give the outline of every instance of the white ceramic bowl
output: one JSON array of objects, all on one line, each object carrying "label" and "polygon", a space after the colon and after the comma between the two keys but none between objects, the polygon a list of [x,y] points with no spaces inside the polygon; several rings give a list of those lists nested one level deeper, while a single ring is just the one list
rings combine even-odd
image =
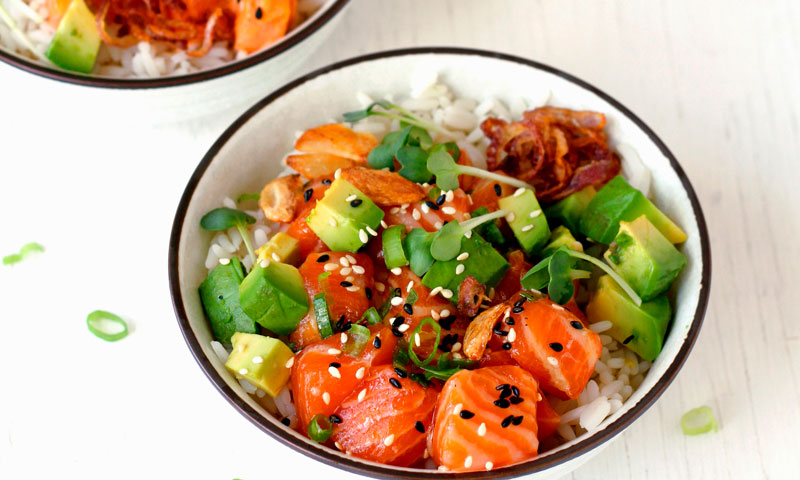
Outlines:
[{"label": "white ceramic bowl", "polygon": [[293,77],[300,67],[329,36],[337,25],[350,0],[327,0],[314,14],[276,43],[243,59],[230,62],[220,67],[185,75],[168,76],[149,79],[124,79],[68,72],[21,56],[0,48],[0,75],[7,90],[23,91],[27,108],[46,106],[57,113],[67,112],[73,117],[81,112],[96,110],[88,116],[116,123],[131,119],[137,123],[147,122],[161,124],[197,119],[236,109],[237,113]]},{"label": "white ceramic bowl", "polygon": [[[534,479],[566,474],[597,453],[603,444],[623,431],[661,395],[685,361],[700,329],[710,290],[710,258],[708,234],[698,200],[680,165],[656,135],[625,107],[587,83],[543,64],[495,53],[447,48],[425,48],[380,53],[345,61],[310,74],[281,88],[246,112],[215,143],[192,176],[177,211],[170,242],[169,275],[175,311],[188,344],[197,361],[217,388],[242,414],[272,436],[311,457],[345,469],[370,476],[428,478],[445,475],[463,478],[486,478],[531,474]],[[307,129],[340,117],[342,113],[360,108],[354,94],[360,90],[378,99],[390,93],[398,97],[408,94],[413,77],[434,72],[459,95],[479,100],[491,96],[508,102],[516,97],[540,98],[543,91],[550,90],[550,105],[604,112],[608,120],[607,131],[613,145],[625,144],[636,150],[652,174],[651,196],[660,209],[684,229],[689,238],[682,248],[688,262],[674,289],[674,318],[662,351],[641,385],[616,413],[591,432],[527,462],[489,472],[458,474],[396,468],[363,461],[320,446],[282,425],[250,398],[210,349],[211,334],[196,290],[207,273],[204,262],[211,236],[198,227],[203,213],[218,206],[222,198],[247,191],[257,191],[284,168],[279,160],[292,149],[295,131]]]}]

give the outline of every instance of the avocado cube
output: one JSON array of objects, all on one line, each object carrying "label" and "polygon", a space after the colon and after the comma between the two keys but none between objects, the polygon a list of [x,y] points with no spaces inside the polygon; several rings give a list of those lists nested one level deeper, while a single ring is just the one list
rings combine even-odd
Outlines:
[{"label": "avocado cube", "polygon": [[596,242],[607,245],[613,240],[619,229],[619,221],[632,221],[643,215],[673,244],[684,242],[687,238],[686,234],[657,208],[640,192],[629,185],[621,176],[617,176],[606,184],[593,198],[581,216],[578,231],[582,234]]},{"label": "avocado cube", "polygon": [[299,251],[299,241],[284,232],[278,232],[265,244],[258,248],[255,252],[258,256],[257,263],[266,260],[275,260],[273,254],[277,257],[277,261],[288,264],[295,265],[300,262]]},{"label": "avocado cube", "polygon": [[668,300],[664,294],[637,307],[610,276],[604,275],[598,280],[597,289],[592,295],[586,309],[587,318],[591,324],[602,321],[610,321],[613,325],[608,334],[644,359],[650,361],[654,360],[661,351],[664,339],[671,316],[671,308]]},{"label": "avocado cube", "polygon": [[199,293],[202,304],[208,318],[214,338],[224,344],[229,345],[231,341],[231,336],[236,332],[256,333],[256,323],[242,311],[239,300],[239,287],[244,278],[242,265],[236,257],[230,259],[230,263],[217,265],[208,275],[199,288]]},{"label": "avocado cube", "polygon": [[[502,232],[495,221],[490,221],[482,224],[475,228],[475,231],[481,235],[486,240],[496,247],[500,247],[505,244],[506,239]],[[490,213],[489,209],[485,206],[482,206],[470,213],[472,218]]]},{"label": "avocado cube", "polygon": [[385,213],[377,206],[363,193],[354,186],[341,178],[337,178],[332,184],[307,218],[306,221],[312,231],[333,251],[345,251],[356,252],[371,239],[370,231],[376,232]]},{"label": "avocado cube", "polygon": [[95,15],[89,9],[83,0],[72,0],[60,22],[45,55],[49,59],[55,64],[64,69],[84,73],[91,73],[101,43],[101,39],[97,27]]},{"label": "avocado cube", "polygon": [[667,290],[686,264],[686,257],[674,247],[650,222],[646,216],[642,216],[632,222],[620,222],[620,229],[615,239],[604,254],[604,258],[624,279],[644,301],[654,298]]},{"label": "avocado cube", "polygon": [[499,207],[510,212],[506,218],[513,232],[524,252],[529,255],[534,254],[546,244],[550,234],[548,223],[533,192],[533,191],[526,189],[516,191],[513,195],[501,198],[498,202]]},{"label": "avocado cube", "polygon": [[303,280],[297,268],[293,266],[273,261],[264,260],[256,264],[241,284],[239,288],[239,299],[242,309],[247,315],[265,328],[279,335],[287,335],[296,329],[300,321],[307,313],[309,306]]},{"label": "avocado cube", "polygon": [[[479,235],[473,231],[470,238],[464,237],[461,244],[461,255],[468,252],[468,257],[463,260],[454,259],[447,261],[436,261],[424,276],[421,283],[429,288],[434,288],[439,286],[450,290],[455,294],[449,299],[455,303],[458,299],[458,290],[461,283],[467,276],[472,276],[479,282],[490,288],[496,286],[502,279],[506,271],[511,266],[504,257]],[[459,263],[464,266],[463,272],[456,274]]]},{"label": "avocado cube", "polygon": [[552,254],[560,247],[565,246],[572,251],[583,252],[583,245],[575,239],[570,230],[562,224],[552,231],[548,243],[541,252],[541,257],[546,257]]},{"label": "avocado cube", "polygon": [[588,186],[581,190],[572,194],[545,208],[545,214],[552,227],[554,223],[566,226],[569,230],[577,232],[581,215],[585,210],[597,192],[593,186]]},{"label": "avocado cube", "polygon": [[277,396],[289,380],[291,369],[286,366],[288,362],[294,355],[290,348],[278,339],[255,334],[237,332],[232,336],[233,348],[224,366],[238,378],[245,379],[268,394],[273,397]]}]

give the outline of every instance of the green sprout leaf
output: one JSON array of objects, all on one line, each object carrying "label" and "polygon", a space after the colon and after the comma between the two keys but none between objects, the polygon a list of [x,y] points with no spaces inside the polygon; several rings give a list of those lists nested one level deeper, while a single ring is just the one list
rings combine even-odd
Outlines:
[{"label": "green sprout leaf", "polygon": [[430,181],[433,175],[427,168],[427,162],[428,156],[427,152],[420,147],[416,146],[407,145],[398,150],[396,157],[402,167],[398,173],[405,178],[416,183],[422,183]]},{"label": "green sprout leaf", "polygon": [[[413,113],[401,107],[386,100],[380,100],[370,105],[365,109],[357,111],[345,113],[342,118],[348,122],[356,122],[373,115],[380,116],[397,120],[406,125],[419,127],[420,129],[428,131],[432,130],[444,133],[448,133],[442,127],[426,121]],[[375,110],[378,106],[386,111]],[[424,141],[424,138],[417,141]]]},{"label": "green sprout leaf", "polygon": [[553,302],[563,305],[568,302],[572,297],[574,293],[574,285],[570,273],[572,269],[572,258],[563,250],[559,248],[550,258],[548,266],[549,279],[548,286],[548,294]]},{"label": "green sprout leaf", "polygon": [[433,258],[442,261],[447,261],[453,259],[460,253],[462,237],[468,232],[486,222],[492,220],[505,216],[508,212],[502,209],[494,212],[470,219],[462,223],[454,220],[449,222],[440,229],[434,236],[431,245],[430,251]]},{"label": "green sprout leaf", "polygon": [[413,229],[408,233],[403,241],[404,250],[408,253],[409,266],[413,273],[421,277],[429,270],[435,259],[431,256],[431,245],[435,232],[428,232],[423,229],[418,227]]},{"label": "green sprout leaf", "polygon": [[390,110],[392,105],[392,104],[385,100],[380,100],[375,102],[374,102],[362,110],[345,113],[343,116],[344,120],[348,122],[355,122],[361,120],[370,116],[374,114],[373,110],[376,106],[380,106],[385,109]]},{"label": "green sprout leaf", "polygon": [[429,155],[427,167],[430,172],[436,176],[436,183],[442,190],[452,190],[458,188],[458,176],[463,174],[493,180],[513,186],[522,188],[531,189],[531,186],[520,180],[475,167],[462,165],[457,164],[454,155],[457,152],[448,153],[445,148],[439,149],[434,147]]},{"label": "green sprout leaf", "polygon": [[245,193],[236,198],[236,204],[241,203],[248,201],[258,201],[260,198],[260,193]]},{"label": "green sprout leaf", "polygon": [[208,231],[222,231],[234,227],[238,230],[252,259],[254,264],[256,260],[256,256],[253,250],[247,226],[256,223],[255,218],[241,211],[225,207],[221,207],[210,211],[202,217],[200,224],[202,228]]},{"label": "green sprout leaf", "polygon": [[20,262],[23,260],[23,256],[17,253],[15,253],[3,257],[2,261],[3,265],[12,265]]},{"label": "green sprout leaf", "polygon": [[433,141],[429,134],[425,129],[419,127],[413,126],[409,134],[408,144],[413,146],[417,146],[425,150],[430,149],[433,144]]},{"label": "green sprout leaf", "polygon": [[380,170],[387,168],[391,170],[394,166],[394,153],[391,149],[390,145],[385,144],[381,144],[371,150],[367,158],[367,162],[371,168]]},{"label": "green sprout leaf", "polygon": [[31,255],[44,252],[45,250],[43,246],[35,242],[29,242],[21,247],[18,253],[14,253],[3,257],[2,262],[3,265],[13,265],[22,261],[29,257]]}]

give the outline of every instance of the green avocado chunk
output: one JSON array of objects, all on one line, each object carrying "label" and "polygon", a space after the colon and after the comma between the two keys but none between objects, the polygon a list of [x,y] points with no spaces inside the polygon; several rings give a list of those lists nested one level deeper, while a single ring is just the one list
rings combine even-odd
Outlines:
[{"label": "green avocado chunk", "polygon": [[277,396],[289,380],[291,369],[286,364],[294,355],[290,348],[281,341],[277,339],[260,335],[237,332],[232,336],[233,348],[225,364],[226,368],[238,378],[243,378],[273,397]]},{"label": "green avocado chunk", "polygon": [[651,361],[655,359],[661,351],[664,339],[671,316],[671,308],[668,300],[664,294],[637,307],[610,276],[604,275],[598,281],[597,290],[592,294],[591,299],[586,308],[587,319],[591,323],[603,321],[610,321],[613,325],[611,329],[607,331],[609,335],[646,360]]},{"label": "green avocado chunk", "polygon": [[552,254],[562,246],[566,246],[568,249],[579,252],[583,252],[583,245],[575,239],[570,230],[562,225],[555,228],[550,235],[549,242],[541,251],[541,256],[546,257]]},{"label": "green avocado chunk", "polygon": [[295,265],[300,263],[299,248],[299,241],[284,232],[278,232],[265,244],[254,251],[258,257],[257,261],[267,260],[277,260],[283,263]]},{"label": "green avocado chunk", "polygon": [[[496,286],[502,279],[506,271],[510,266],[506,259],[478,234],[473,231],[469,238],[463,237],[461,244],[461,253],[454,259],[447,261],[436,261],[424,276],[422,280],[422,284],[432,289],[438,286],[448,289],[455,294],[449,299],[455,303],[458,299],[458,290],[461,283],[467,276],[472,276],[479,282],[490,288]],[[462,273],[455,274],[459,264],[464,265]],[[468,258],[461,257],[466,253]]]},{"label": "green avocado chunk", "polygon": [[623,278],[644,301],[654,298],[667,290],[686,264],[686,257],[674,247],[644,215],[631,222],[620,222],[619,232],[603,256],[606,260]]},{"label": "green avocado chunk", "polygon": [[247,315],[265,328],[279,335],[287,335],[294,331],[307,312],[309,307],[303,281],[298,269],[290,265],[272,261],[265,260],[256,264],[241,284],[239,288],[239,299],[242,309]]},{"label": "green avocado chunk", "polygon": [[385,213],[368,197],[354,186],[341,178],[334,181],[324,195],[318,202],[306,220],[309,227],[331,250],[356,252],[373,237],[369,231],[376,232]]},{"label": "green avocado chunk", "polygon": [[58,26],[51,42],[45,54],[53,63],[64,69],[84,73],[91,73],[101,43],[101,39],[97,27],[95,15],[89,9],[83,0],[72,0]]},{"label": "green avocado chunk", "polygon": [[581,216],[597,192],[593,186],[589,186],[577,192],[576,192],[545,208],[545,214],[548,221],[555,223],[560,223],[572,231],[578,231],[579,222]]},{"label": "green avocado chunk", "polygon": [[[475,231],[481,235],[486,240],[496,247],[499,247],[505,244],[506,239],[502,232],[495,221],[491,221],[482,224],[475,228]],[[470,213],[472,218],[490,213],[489,208],[482,206]]]},{"label": "green avocado chunk", "polygon": [[256,323],[242,311],[239,300],[239,286],[244,278],[242,265],[236,257],[230,259],[230,263],[217,265],[208,275],[199,288],[199,293],[203,307],[208,317],[212,332],[215,339],[227,345],[231,344],[231,337],[235,332],[256,333]]},{"label": "green avocado chunk", "polygon": [[579,232],[594,241],[607,245],[613,240],[619,229],[619,221],[625,221],[630,222],[643,215],[673,244],[685,242],[687,235],[640,192],[629,185],[621,176],[617,176],[606,184],[593,198],[581,216],[579,226]]},{"label": "green avocado chunk", "polygon": [[528,255],[536,253],[546,244],[550,234],[550,230],[547,221],[533,192],[527,188],[522,191],[518,190],[513,195],[501,198],[498,202],[499,207],[510,212],[506,219],[524,252]]}]

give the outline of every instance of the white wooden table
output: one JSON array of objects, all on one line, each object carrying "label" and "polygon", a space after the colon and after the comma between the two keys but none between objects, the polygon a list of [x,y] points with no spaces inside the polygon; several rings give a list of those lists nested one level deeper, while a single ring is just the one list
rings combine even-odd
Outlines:
[{"label": "white wooden table", "polygon": [[[662,137],[686,169],[705,210],[713,244],[713,289],[705,325],[690,359],[661,400],[603,453],[571,475],[573,479],[800,478],[800,296],[795,275],[800,271],[800,187],[800,3],[792,0],[752,2],[723,0],[619,1],[354,0],[341,26],[305,69],[376,50],[423,45],[451,45],[491,49],[532,58],[584,78],[630,107]],[[30,239],[48,247],[46,255],[12,269],[0,267],[0,379],[0,478],[184,478],[203,479],[346,478],[342,472],[312,462],[272,441],[232,410],[210,385],[190,357],[176,327],[167,290],[166,255],[169,229],[177,201],[198,159],[232,118],[222,115],[210,123],[152,128],[144,118],[139,129],[111,129],[116,112],[101,120],[37,104],[37,91],[25,90],[25,80],[0,79],[5,100],[0,101],[0,221],[0,254],[10,253]],[[119,344],[106,344],[89,335],[83,324],[86,313],[99,307],[118,312],[131,321],[133,333]],[[685,438],[677,424],[683,411],[706,403],[721,421],[719,433]]]}]

